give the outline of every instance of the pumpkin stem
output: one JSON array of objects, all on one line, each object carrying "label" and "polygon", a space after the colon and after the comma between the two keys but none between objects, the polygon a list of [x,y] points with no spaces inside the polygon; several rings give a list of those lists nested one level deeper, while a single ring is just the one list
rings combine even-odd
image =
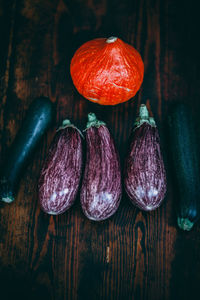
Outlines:
[{"label": "pumpkin stem", "polygon": [[86,130],[90,128],[91,127],[96,127],[98,128],[102,125],[106,125],[104,122],[97,119],[95,114],[93,113],[89,113],[88,116],[88,121],[86,126]]},{"label": "pumpkin stem", "polygon": [[106,41],[106,43],[114,43],[117,39],[117,37],[114,37],[113,36],[109,37]]},{"label": "pumpkin stem", "polygon": [[137,128],[141,126],[142,124],[146,122],[147,123],[154,127],[156,127],[155,121],[153,117],[149,117],[149,113],[147,108],[145,104],[141,104],[139,111],[139,116],[136,120],[134,126],[135,124],[135,128]]}]

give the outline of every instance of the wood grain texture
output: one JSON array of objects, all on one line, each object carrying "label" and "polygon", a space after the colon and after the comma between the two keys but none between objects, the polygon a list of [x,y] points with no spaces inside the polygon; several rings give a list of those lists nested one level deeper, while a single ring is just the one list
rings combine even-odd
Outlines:
[{"label": "wood grain texture", "polygon": [[[200,278],[200,228],[198,223],[190,233],[181,232],[177,227],[175,210],[177,201],[176,188],[173,184],[172,170],[169,163],[165,121],[171,104],[181,100],[191,103],[197,130],[200,135],[200,121],[199,116],[200,102],[199,19],[197,1],[147,0],[136,1],[104,0],[54,0],[19,0],[0,0],[0,30],[1,36],[0,59],[0,160],[2,161],[20,126],[30,102],[37,96],[49,96],[57,105],[57,124],[67,117],[81,129],[85,128],[88,112],[93,111],[98,118],[106,122],[115,139],[123,164],[127,146],[127,142],[137,112],[141,103],[147,103],[159,127],[168,176],[168,192],[163,204],[156,212],[144,213],[133,207],[125,193],[117,213],[109,220],[99,223],[89,221],[82,213],[78,195],[75,205],[65,214],[58,216],[46,216],[39,208],[37,193],[37,181],[42,164],[55,131],[53,127],[44,139],[40,149],[34,156],[31,164],[24,175],[16,201],[9,205],[0,202],[0,277],[1,299],[12,299],[18,296],[22,299],[70,299],[77,300],[90,299],[119,300],[123,299],[146,300],[187,299],[198,294]],[[133,45],[142,55],[145,66],[145,75],[142,87],[134,99],[115,107],[103,107],[83,99],[74,88],[69,73],[70,60],[77,47],[87,40],[98,37],[106,37],[117,36]]]}]

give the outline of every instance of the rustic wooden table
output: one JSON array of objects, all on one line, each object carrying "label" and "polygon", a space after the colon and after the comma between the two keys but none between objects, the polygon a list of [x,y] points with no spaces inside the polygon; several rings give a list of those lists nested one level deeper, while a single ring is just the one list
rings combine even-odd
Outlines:
[{"label": "rustic wooden table", "polygon": [[[19,128],[29,105],[34,98],[43,95],[49,97],[57,106],[57,125],[64,118],[70,118],[79,128],[84,129],[87,119],[87,113],[92,111],[105,121],[113,134],[121,156],[122,164],[129,135],[139,106],[141,102],[147,103],[155,117],[160,131],[168,176],[168,191],[164,204],[152,213],[145,213],[133,207],[124,193],[121,204],[116,214],[108,220],[100,223],[91,222],[83,215],[78,196],[74,206],[67,212],[59,216],[50,216],[43,213],[38,206],[37,187],[38,176],[49,145],[55,132],[53,128],[48,132],[22,179],[17,199],[11,204],[0,204],[0,299],[5,300],[20,297],[19,299],[81,299],[93,300],[102,299],[116,300],[121,299],[141,300],[190,299],[200,292],[200,227],[198,222],[191,232],[183,232],[177,228],[175,207],[177,200],[167,153],[168,147],[165,137],[165,121],[170,105],[176,101],[184,101],[190,103],[197,123],[197,130],[200,134],[200,121],[198,117],[200,108],[199,55],[199,22],[198,9],[194,1],[152,0],[110,0],[53,0],[19,0],[0,0],[0,119],[1,161],[2,161]],[[83,99],[74,88],[69,73],[69,63],[74,52],[83,42],[98,37],[108,37],[112,35],[117,36],[134,46],[142,55],[145,66],[145,76],[143,85],[136,97],[126,103],[112,107],[103,107]]]}]

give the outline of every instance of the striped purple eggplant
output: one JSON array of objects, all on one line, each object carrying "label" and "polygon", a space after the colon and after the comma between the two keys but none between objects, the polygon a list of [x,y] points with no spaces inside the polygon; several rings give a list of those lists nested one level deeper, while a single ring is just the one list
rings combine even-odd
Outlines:
[{"label": "striped purple eggplant", "polygon": [[80,181],[82,165],[82,139],[80,131],[76,127],[71,124],[69,120],[64,120],[62,126],[57,131],[52,142],[41,172],[39,180],[39,200],[42,210],[48,214],[55,215],[61,214],[71,207],[75,200],[77,194]]},{"label": "striped purple eggplant", "polygon": [[122,192],[121,185],[121,177],[119,156],[115,146],[114,141],[105,123],[96,119],[95,114],[91,113],[88,116],[88,121],[86,131],[86,142],[87,146],[86,161],[80,197],[81,201],[81,205],[84,213],[89,219],[96,221],[101,221],[107,219],[115,213],[119,206]]},{"label": "striped purple eggplant", "polygon": [[154,119],[150,117],[146,106],[143,103],[140,107],[139,117],[136,120],[134,129],[125,163],[124,174],[124,183],[126,192],[134,205],[143,210],[148,211],[154,210],[162,204],[166,191],[166,174],[163,160],[160,147],[160,140],[157,128]]}]

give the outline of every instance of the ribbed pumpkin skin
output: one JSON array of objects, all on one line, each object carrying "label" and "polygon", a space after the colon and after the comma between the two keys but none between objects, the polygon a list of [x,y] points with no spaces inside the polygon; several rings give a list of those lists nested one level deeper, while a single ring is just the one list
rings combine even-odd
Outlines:
[{"label": "ribbed pumpkin skin", "polygon": [[142,84],[144,72],[144,65],[141,57],[135,48],[129,45],[118,38],[113,42],[106,42],[110,39],[102,38],[89,41],[82,45],[75,53],[72,59],[70,69],[72,80],[79,93],[89,100],[102,105],[115,105],[126,101],[133,97],[137,92]]}]

